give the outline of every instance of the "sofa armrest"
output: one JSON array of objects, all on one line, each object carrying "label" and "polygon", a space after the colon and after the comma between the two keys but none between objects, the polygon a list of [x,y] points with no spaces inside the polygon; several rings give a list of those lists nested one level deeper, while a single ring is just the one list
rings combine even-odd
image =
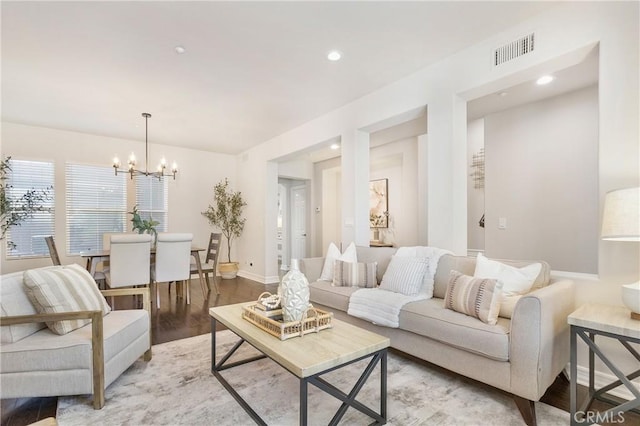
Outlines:
[{"label": "sofa armrest", "polygon": [[148,287],[141,287],[137,288],[120,288],[104,290],[101,290],[102,295],[106,297],[128,296],[133,295],[142,295],[143,300],[142,307],[149,312],[150,318],[151,316],[150,291]]},{"label": "sofa armrest", "polygon": [[315,257],[309,258],[300,259],[299,262],[300,271],[302,272],[310,283],[316,281],[320,278],[324,264],[325,258],[323,257]]},{"label": "sofa armrest", "polygon": [[510,359],[511,365],[511,390],[514,394],[533,401],[538,401],[569,361],[569,327],[566,318],[575,310],[574,283],[569,280],[555,281],[544,287],[522,297],[516,305],[511,322]]},{"label": "sofa armrest", "polygon": [[20,316],[14,316],[0,317],[0,326],[27,323],[82,319],[90,319],[92,326],[91,342],[92,346],[93,391],[94,399],[93,404],[95,409],[101,409],[104,405],[104,346],[103,323],[103,315],[102,310],[96,310],[92,311],[85,311],[54,313],[39,314]]}]

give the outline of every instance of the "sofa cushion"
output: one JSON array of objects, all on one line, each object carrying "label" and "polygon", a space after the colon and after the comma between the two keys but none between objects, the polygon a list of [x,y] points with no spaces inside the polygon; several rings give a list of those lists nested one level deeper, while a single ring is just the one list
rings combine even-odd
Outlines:
[{"label": "sofa cushion", "polygon": [[[2,316],[13,316],[34,315],[38,313],[28,298],[23,285],[23,271],[3,275],[0,279],[0,308]],[[19,324],[0,327],[0,342],[3,344],[16,342],[46,327],[43,321],[40,323],[35,323]]]},{"label": "sofa cushion", "polygon": [[[434,297],[439,298],[444,298],[449,278],[449,271],[455,270],[472,277],[475,271],[476,258],[474,257],[447,255],[443,255],[440,259],[435,276],[434,293]],[[542,266],[539,274],[536,278],[532,287],[531,291],[547,286],[550,281],[550,268],[549,264],[543,261],[516,261],[510,260],[494,259],[511,266],[518,267],[523,267],[535,262],[539,262]]]},{"label": "sofa cushion", "polygon": [[399,293],[410,296],[418,294],[423,286],[423,280],[428,271],[428,263],[427,259],[421,258],[392,256],[393,257],[384,275],[380,285],[380,289]]},{"label": "sofa cushion", "polygon": [[486,323],[492,325],[496,325],[501,299],[501,290],[502,284],[495,279],[477,278],[471,277],[452,270],[450,273],[450,278],[445,297],[445,308],[450,309],[477,318]]},{"label": "sofa cushion", "polygon": [[[2,374],[23,372],[54,371],[92,368],[91,325],[87,325],[63,335],[58,335],[46,328],[19,341],[12,344],[3,345],[0,349],[0,370]],[[122,351],[137,338],[149,332],[149,316],[147,311],[143,309],[114,311],[104,317],[103,325],[104,339],[104,356],[105,364]]]},{"label": "sofa cushion", "polygon": [[314,303],[320,304],[332,309],[336,309],[346,312],[348,311],[349,299],[352,293],[358,290],[358,287],[336,287],[332,286],[332,283],[324,281],[317,281],[309,284],[310,296],[310,301]]},{"label": "sofa cushion", "polygon": [[371,263],[361,263],[345,262],[340,260],[336,260],[334,266],[333,286],[354,286],[364,288],[375,288],[377,285],[376,273],[377,265],[375,262]]},{"label": "sofa cushion", "polygon": [[[55,313],[102,310],[104,316],[111,310],[99,290],[92,276],[83,268],[75,263],[67,266],[59,266],[50,268],[29,270],[24,272],[24,284],[26,288],[27,295],[39,313]],[[54,333],[62,335],[85,325],[91,321],[87,319],[80,319],[72,320],[46,322],[48,326]]]},{"label": "sofa cushion", "polygon": [[336,254],[337,247],[332,243],[331,243],[325,257],[325,261],[320,279],[320,280],[333,281],[334,272],[335,266],[335,261],[338,260],[355,263],[359,260],[357,260],[356,248],[354,243],[349,244],[349,245],[341,255],[338,250]]},{"label": "sofa cushion", "polygon": [[500,361],[509,361],[509,341],[510,319],[498,318],[496,325],[490,325],[482,322],[475,318],[444,308],[444,300],[439,298],[433,298],[406,304],[400,311],[400,328],[470,352],[479,354],[486,357]]},{"label": "sofa cushion", "polygon": [[358,262],[370,263],[377,262],[377,269],[376,274],[378,283],[380,284],[393,255],[397,252],[398,248],[388,247],[373,247],[357,246],[356,249]]},{"label": "sofa cushion", "polygon": [[500,307],[500,316],[508,318],[511,318],[515,305],[521,296],[529,292],[536,278],[540,273],[542,267],[542,263],[533,263],[523,267],[514,267],[498,261],[488,259],[479,252],[477,259],[474,277],[495,279],[502,283],[502,291]]}]

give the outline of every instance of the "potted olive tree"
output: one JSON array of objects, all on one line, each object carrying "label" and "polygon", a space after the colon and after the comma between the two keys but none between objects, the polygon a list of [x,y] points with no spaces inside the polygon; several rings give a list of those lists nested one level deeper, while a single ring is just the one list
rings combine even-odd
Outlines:
[{"label": "potted olive tree", "polygon": [[209,206],[207,210],[201,213],[208,219],[210,224],[220,229],[227,242],[227,262],[218,262],[218,268],[223,279],[230,279],[235,278],[239,267],[238,262],[231,262],[231,251],[232,243],[235,237],[239,237],[243,231],[246,219],[242,217],[243,208],[247,205],[239,191],[232,191],[229,187],[228,179],[225,179],[214,186],[214,204]]}]

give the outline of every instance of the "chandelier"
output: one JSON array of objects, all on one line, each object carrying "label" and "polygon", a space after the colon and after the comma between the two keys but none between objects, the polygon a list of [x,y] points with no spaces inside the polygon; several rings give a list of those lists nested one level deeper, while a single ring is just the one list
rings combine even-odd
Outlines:
[{"label": "chandelier", "polygon": [[132,152],[128,160],[128,169],[120,169],[121,165],[120,161],[116,155],[113,160],[113,166],[116,177],[120,171],[120,173],[129,173],[131,178],[141,175],[155,177],[160,180],[165,176],[172,176],[174,180],[178,171],[175,161],[172,165],[170,172],[166,173],[167,166],[166,159],[163,157],[156,171],[149,171],[148,166],[148,156],[149,152],[148,141],[148,120],[152,115],[148,113],[142,113],[142,115],[145,119],[145,167],[144,171],[135,168],[137,163],[134,153]]}]

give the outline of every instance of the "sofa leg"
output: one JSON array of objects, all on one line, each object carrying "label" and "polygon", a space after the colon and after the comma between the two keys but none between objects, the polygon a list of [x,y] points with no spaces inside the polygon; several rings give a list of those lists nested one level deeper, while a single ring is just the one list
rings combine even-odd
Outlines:
[{"label": "sofa leg", "polygon": [[536,419],[535,406],[535,402],[512,394],[512,396],[519,410],[521,415],[528,426],[537,426]]},{"label": "sofa leg", "polygon": [[149,361],[152,359],[152,350],[150,347],[144,354],[144,358],[143,356],[144,361],[148,362]]}]

